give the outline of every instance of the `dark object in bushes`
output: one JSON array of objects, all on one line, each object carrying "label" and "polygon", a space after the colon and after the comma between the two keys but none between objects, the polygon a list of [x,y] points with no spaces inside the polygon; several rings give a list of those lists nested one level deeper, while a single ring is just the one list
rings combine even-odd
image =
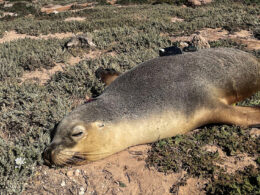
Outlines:
[{"label": "dark object in bushes", "polygon": [[173,46],[165,48],[159,50],[159,56],[165,56],[174,55],[183,54],[182,50],[180,48],[176,46]]},{"label": "dark object in bushes", "polygon": [[96,45],[94,44],[92,40],[92,36],[89,34],[85,35],[80,35],[73,37],[68,41],[65,43],[64,48],[69,49],[67,48],[76,47],[95,47]]}]

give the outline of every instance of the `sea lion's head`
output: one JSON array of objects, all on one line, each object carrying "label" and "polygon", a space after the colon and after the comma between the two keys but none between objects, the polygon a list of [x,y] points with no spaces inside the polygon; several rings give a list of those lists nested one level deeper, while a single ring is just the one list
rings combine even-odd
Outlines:
[{"label": "sea lion's head", "polygon": [[104,110],[99,109],[97,105],[88,103],[78,107],[63,119],[59,124],[56,131],[53,139],[49,146],[46,149],[43,155],[44,159],[47,164],[64,165],[70,165],[68,164],[79,165],[84,164],[88,162],[97,160],[106,157],[112,153],[111,148],[112,147],[110,143],[113,143],[111,139],[114,136],[109,136],[110,131],[111,123],[103,120],[105,116]]}]

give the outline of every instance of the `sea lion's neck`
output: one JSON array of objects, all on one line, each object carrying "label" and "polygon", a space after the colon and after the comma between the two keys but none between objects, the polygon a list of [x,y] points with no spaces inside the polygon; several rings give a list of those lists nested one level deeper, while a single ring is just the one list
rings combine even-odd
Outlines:
[{"label": "sea lion's neck", "polygon": [[107,140],[111,145],[111,150],[117,152],[131,146],[135,145],[151,143],[157,141],[161,139],[175,136],[179,134],[183,134],[200,126],[199,119],[204,116],[207,111],[202,109],[197,112],[193,115],[189,117],[185,116],[178,112],[171,111],[160,113],[154,113],[149,115],[145,117],[132,120],[122,120],[119,122],[112,123],[107,130],[108,130],[110,136],[107,137],[112,140]]},{"label": "sea lion's neck", "polygon": [[167,112],[162,114],[152,114],[148,116],[142,118],[130,120],[122,120],[118,122],[113,122],[109,125],[107,125],[107,129],[105,130],[107,134],[103,139],[103,142],[109,143],[105,147],[109,147],[109,151],[117,152],[134,145],[144,144],[154,142],[164,138],[175,136],[175,135],[184,133],[195,127],[195,124],[189,123],[185,117],[175,113],[171,112]]}]

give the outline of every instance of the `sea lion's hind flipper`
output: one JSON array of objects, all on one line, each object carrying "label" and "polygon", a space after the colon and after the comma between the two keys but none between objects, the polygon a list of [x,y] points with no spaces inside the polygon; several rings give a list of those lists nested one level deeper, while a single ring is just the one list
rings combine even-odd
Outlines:
[{"label": "sea lion's hind flipper", "polygon": [[110,85],[121,73],[120,73],[113,69],[105,69],[101,67],[97,69],[95,73],[96,77],[106,84],[106,85]]},{"label": "sea lion's hind flipper", "polygon": [[244,127],[260,127],[260,108],[258,107],[252,107],[234,106],[223,105],[217,109],[216,110],[216,114],[214,118],[214,122],[218,123],[231,124],[232,124]]}]

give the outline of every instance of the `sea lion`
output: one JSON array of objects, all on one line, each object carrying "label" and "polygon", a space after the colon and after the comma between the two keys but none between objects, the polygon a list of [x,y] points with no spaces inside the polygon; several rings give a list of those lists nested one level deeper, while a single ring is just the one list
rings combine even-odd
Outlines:
[{"label": "sea lion", "polygon": [[134,145],[150,143],[165,138],[185,133],[203,125],[211,123],[222,123],[239,125],[245,127],[258,126],[260,122],[260,109],[251,107],[232,106],[232,104],[248,97],[260,89],[260,62],[250,54],[236,49],[220,48],[217,49],[203,49],[196,52],[185,53],[181,55],[175,55],[160,57],[147,61],[139,65],[115,79],[111,84],[107,86],[102,94],[96,98],[78,107],[64,118],[59,124],[53,140],[44,153],[44,157],[47,164],[65,165],[70,164],[82,164],[101,159]]}]

